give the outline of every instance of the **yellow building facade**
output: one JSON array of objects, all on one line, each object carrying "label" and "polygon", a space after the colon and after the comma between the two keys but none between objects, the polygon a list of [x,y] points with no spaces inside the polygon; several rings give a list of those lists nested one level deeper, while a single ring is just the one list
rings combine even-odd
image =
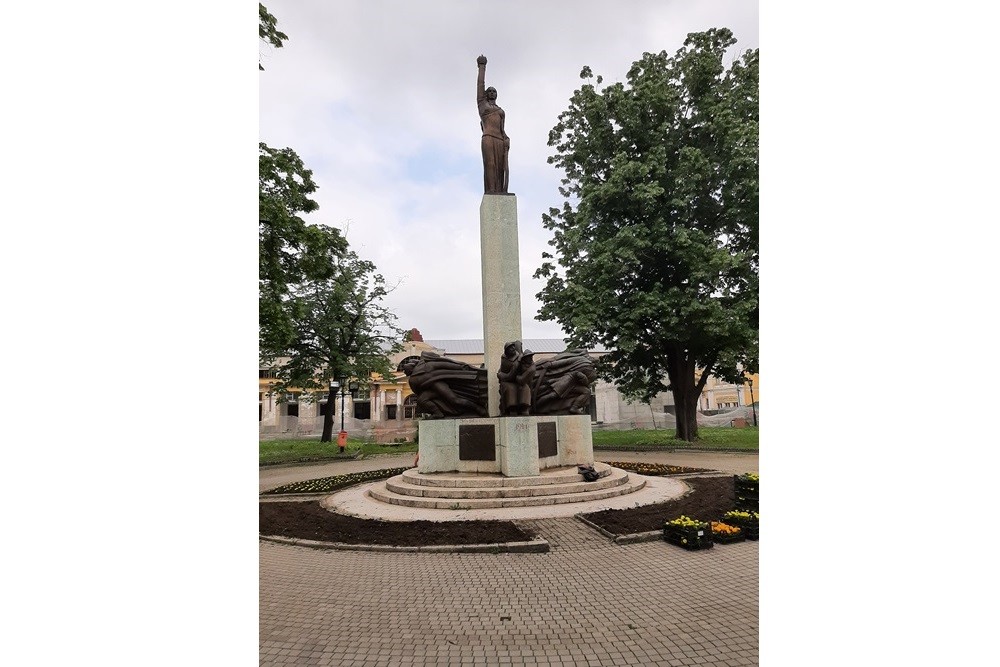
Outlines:
[{"label": "yellow building facade", "polygon": [[[387,443],[414,439],[417,429],[415,398],[404,373],[397,371],[386,377],[372,375],[355,395],[349,393],[339,394],[333,408],[336,430],[343,426],[350,434],[373,438],[377,442]],[[326,395],[311,396],[303,392],[292,392],[282,401],[271,389],[275,381],[273,370],[261,368],[259,382],[259,433],[261,438],[317,436],[321,433],[326,406]],[[596,429],[674,428],[673,397],[669,392],[661,393],[648,403],[633,403],[626,400],[613,384],[599,380],[594,386],[590,412]],[[747,424],[758,423],[760,394],[758,374],[752,374],[742,386],[709,377],[699,399],[699,423],[708,426],[729,426],[741,419]],[[416,340],[405,342],[401,351],[389,357],[394,369],[404,358],[428,351],[478,367],[484,362],[483,341],[474,339]],[[524,339],[523,345],[534,352],[536,361],[552,357],[566,349],[561,339]],[[590,352],[595,358],[607,353],[603,349]]]}]

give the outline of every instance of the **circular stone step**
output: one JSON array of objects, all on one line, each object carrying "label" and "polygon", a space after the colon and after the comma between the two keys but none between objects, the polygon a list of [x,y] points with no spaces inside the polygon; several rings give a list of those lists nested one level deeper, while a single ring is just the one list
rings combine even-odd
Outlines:
[{"label": "circular stone step", "polygon": [[[585,483],[583,492],[573,483],[555,489],[563,492],[511,497],[500,496],[486,497],[451,497],[419,496],[397,493],[390,490],[387,484],[388,480],[373,484],[366,494],[371,498],[386,503],[417,508],[458,510],[540,506],[599,500],[628,494],[642,489],[647,482],[643,476],[630,476],[624,471],[608,467],[608,475],[618,483],[604,488],[593,488],[599,482]],[[469,492],[489,492],[500,493],[513,491],[514,488],[501,488],[466,487],[458,490]],[[540,490],[549,485],[538,485],[527,488],[532,491]],[[407,485],[407,490],[411,491],[419,485]],[[404,482],[396,482],[397,486]]]},{"label": "circular stone step", "polygon": [[[404,471],[401,476],[405,482],[416,485],[442,487],[485,488],[536,486],[550,484],[564,484],[583,481],[583,476],[578,471],[576,466],[563,466],[542,470],[538,476],[506,477],[499,473],[451,472],[419,473],[415,467]],[[596,461],[593,466],[600,476],[608,476],[612,469],[609,465]]]},{"label": "circular stone step", "polygon": [[430,497],[448,499],[458,499],[509,498],[576,493],[599,490],[625,484],[629,478],[625,471],[608,469],[599,479],[592,482],[583,481],[580,476],[573,480],[560,483],[552,481],[533,485],[503,486],[433,486],[410,483],[412,476],[408,477],[404,474],[392,477],[385,481],[386,490],[401,495],[420,497]]}]

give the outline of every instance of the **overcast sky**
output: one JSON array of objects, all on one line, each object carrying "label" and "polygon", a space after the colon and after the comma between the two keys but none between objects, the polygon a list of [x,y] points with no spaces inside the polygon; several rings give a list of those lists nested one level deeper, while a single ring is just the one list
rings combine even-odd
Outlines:
[{"label": "overcast sky", "polygon": [[[41,548],[9,551],[21,576],[4,594],[20,612],[5,648],[15,664],[31,661],[44,641],[50,662],[68,662],[90,648],[110,664],[127,664],[153,644],[168,662],[246,663],[257,658],[257,553],[246,544],[258,519],[252,503],[237,502],[258,479],[252,448],[259,431],[246,409],[257,386],[256,138],[300,152],[320,183],[318,222],[349,226],[350,242],[403,284],[392,301],[403,326],[417,326],[429,337],[481,337],[478,214],[482,183],[474,89],[476,55],[489,56],[488,81],[498,89],[512,139],[511,189],[518,194],[525,337],[557,335],[558,326],[535,324],[532,273],[545,246],[540,213],[560,203],[545,137],[576,87],[583,64],[614,82],[643,51],[677,51],[686,33],[725,24],[744,48],[758,46],[754,2],[472,2],[268,2],[290,40],[283,49],[258,48],[252,3],[180,2],[161,4],[115,1],[99,3],[10,3],[5,16],[3,211],[6,403],[18,412],[4,429],[9,495],[31,497],[34,511],[10,511],[8,531]],[[849,469],[858,491],[838,497],[844,516],[898,505],[940,460],[970,477],[954,503],[934,503],[924,521],[948,524],[953,506],[989,507],[996,464],[980,419],[911,419],[911,414],[956,384],[955,350],[968,351],[987,369],[996,354],[997,157],[995,4],[968,0],[946,3],[770,1],[763,4],[761,247],[763,441],[771,526],[807,525],[815,470]],[[964,550],[929,589],[912,583],[943,567],[937,550],[900,562],[891,549],[857,555],[855,544],[804,531],[776,531],[761,566],[761,625],[782,630],[762,635],[763,664],[796,664],[822,644],[832,664],[849,664],[862,645],[876,664],[986,664],[993,621],[973,603],[997,589],[990,549]],[[70,568],[36,520],[38,507],[64,513],[63,495],[38,494],[38,471],[49,487],[82,489],[87,507],[106,508],[129,521],[130,531],[109,556],[107,539],[79,521],[67,536],[77,548]],[[911,379],[897,419],[859,378]],[[65,641],[52,645],[50,590],[58,591]],[[226,521],[191,523],[207,502],[227,509]],[[121,498],[171,497],[171,503],[121,503]],[[70,400],[50,400],[59,380],[68,383]],[[856,604],[874,592],[896,606]],[[208,589],[221,605],[190,605]],[[168,455],[180,445],[197,447],[197,457]],[[101,642],[110,621],[119,631],[114,642]],[[113,396],[113,415],[93,399]],[[927,598],[949,614],[926,614]],[[861,447],[844,447],[845,428]],[[855,640],[829,645],[830,633]],[[816,560],[832,565],[813,577]]]},{"label": "overcast sky", "polygon": [[417,327],[426,338],[481,338],[482,332],[479,208],[483,193],[480,130],[475,95],[478,54],[487,55],[486,85],[496,87],[511,141],[509,191],[517,194],[523,337],[563,337],[558,323],[537,321],[539,282],[531,278],[552,235],[542,227],[541,213],[563,203],[557,189],[562,173],[548,162],[547,135],[580,83],[579,72],[587,64],[608,83],[620,80],[643,52],[677,51],[688,33],[719,27],[730,27],[738,41],[735,52],[758,47],[758,3],[744,0],[701,2],[659,0],[589,1],[514,1],[440,0],[421,2],[350,0],[272,0],[265,4],[289,39],[280,50],[261,43],[259,139],[274,148],[292,147],[313,171],[320,209],[305,219],[342,228],[353,248],[363,257],[373,260],[389,281],[400,284],[387,301],[403,328]]}]

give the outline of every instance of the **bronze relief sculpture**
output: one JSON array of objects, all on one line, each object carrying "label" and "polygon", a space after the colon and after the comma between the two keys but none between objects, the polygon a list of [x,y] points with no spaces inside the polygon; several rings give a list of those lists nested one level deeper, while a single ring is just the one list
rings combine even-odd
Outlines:
[{"label": "bronze relief sculpture", "polygon": [[572,415],[587,414],[590,408],[591,384],[596,380],[596,369],[593,361],[584,349],[572,349],[563,352],[550,359],[543,360],[536,364],[536,372],[532,390],[532,415]]},{"label": "bronze relief sculpture", "polygon": [[488,415],[487,404],[487,381],[485,368],[479,368],[426,351],[418,357],[412,356],[402,360],[397,369],[406,374],[411,389],[416,397],[418,413],[433,419],[461,417],[483,417]]}]

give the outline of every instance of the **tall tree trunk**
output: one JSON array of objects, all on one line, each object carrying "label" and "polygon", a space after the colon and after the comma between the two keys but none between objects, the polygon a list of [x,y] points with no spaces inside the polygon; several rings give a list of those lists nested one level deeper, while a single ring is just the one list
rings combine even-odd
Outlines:
[{"label": "tall tree trunk", "polygon": [[330,387],[327,399],[327,405],[324,416],[323,427],[321,442],[331,442],[334,425],[334,412],[336,397],[336,393],[334,389]]},{"label": "tall tree trunk", "polygon": [[699,396],[693,392],[693,382],[686,388],[677,388],[676,384],[672,392],[674,399],[676,416],[676,438],[692,443],[698,436],[697,409]]},{"label": "tall tree trunk", "polygon": [[686,401],[684,408],[683,415],[684,431],[682,436],[680,429],[678,432],[678,437],[689,442],[694,442],[698,437],[698,433],[697,412],[699,396],[696,392],[692,391]]},{"label": "tall tree trunk", "polygon": [[688,358],[678,358],[672,366],[674,372],[668,373],[675,405],[677,429],[676,427],[676,438],[693,443],[698,436],[697,410],[700,393],[696,385],[694,375],[695,369]]}]

